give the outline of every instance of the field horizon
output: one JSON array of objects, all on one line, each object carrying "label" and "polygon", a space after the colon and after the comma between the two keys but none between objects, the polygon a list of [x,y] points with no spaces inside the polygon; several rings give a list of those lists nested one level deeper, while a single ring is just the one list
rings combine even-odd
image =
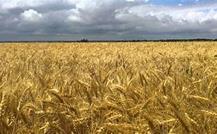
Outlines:
[{"label": "field horizon", "polygon": [[217,41],[217,37],[216,40],[214,37],[213,39],[209,38],[197,38],[181,39],[158,39],[154,40],[148,39],[129,40],[131,39],[127,40],[97,40],[98,39],[94,40],[89,40],[85,38],[81,39],[75,40],[19,40],[15,41],[17,40],[7,41],[0,41],[0,44],[5,43],[34,43],[32,44],[37,43],[115,43],[117,42],[122,43],[120,42],[127,43],[131,43],[136,42],[140,43],[144,42],[142,43],[159,42],[215,42]]}]

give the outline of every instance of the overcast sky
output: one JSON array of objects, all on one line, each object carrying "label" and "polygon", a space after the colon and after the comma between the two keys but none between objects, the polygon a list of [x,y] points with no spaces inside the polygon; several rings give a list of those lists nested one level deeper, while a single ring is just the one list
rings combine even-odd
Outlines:
[{"label": "overcast sky", "polygon": [[103,36],[103,39],[112,39],[117,37],[121,39],[126,39],[131,37],[140,39],[144,37],[148,38],[150,35],[155,36],[158,38],[162,37],[169,38],[170,36],[177,37],[185,37],[217,38],[217,0],[0,0],[0,40],[4,40],[2,38],[15,38],[22,35],[22,38],[31,39],[31,35],[49,35],[50,38],[58,39],[58,36],[80,35],[82,36],[75,36],[78,38],[88,35],[91,37],[95,35],[94,39],[97,39],[97,35]]}]

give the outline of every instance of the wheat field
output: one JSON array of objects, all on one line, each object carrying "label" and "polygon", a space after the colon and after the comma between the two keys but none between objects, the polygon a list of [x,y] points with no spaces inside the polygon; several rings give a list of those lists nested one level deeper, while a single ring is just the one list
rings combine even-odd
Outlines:
[{"label": "wheat field", "polygon": [[0,134],[105,134],[213,134],[217,133],[217,42],[158,42],[130,43],[0,43]]}]

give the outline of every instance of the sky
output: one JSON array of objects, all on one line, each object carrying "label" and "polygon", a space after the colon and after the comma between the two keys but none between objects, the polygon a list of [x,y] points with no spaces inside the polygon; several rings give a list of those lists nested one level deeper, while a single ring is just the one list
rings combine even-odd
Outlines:
[{"label": "sky", "polygon": [[190,38],[217,38],[217,0],[27,0],[0,0],[0,41],[9,40],[78,40],[81,38],[100,40],[133,39],[145,39]]}]

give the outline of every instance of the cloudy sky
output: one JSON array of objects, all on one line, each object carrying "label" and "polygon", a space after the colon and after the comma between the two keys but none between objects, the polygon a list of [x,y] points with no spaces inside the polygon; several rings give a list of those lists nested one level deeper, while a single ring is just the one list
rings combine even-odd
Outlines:
[{"label": "cloudy sky", "polygon": [[44,38],[50,40],[62,40],[79,39],[83,37],[91,39],[151,39],[174,38],[217,38],[217,0],[0,0],[0,40],[43,40]]}]

